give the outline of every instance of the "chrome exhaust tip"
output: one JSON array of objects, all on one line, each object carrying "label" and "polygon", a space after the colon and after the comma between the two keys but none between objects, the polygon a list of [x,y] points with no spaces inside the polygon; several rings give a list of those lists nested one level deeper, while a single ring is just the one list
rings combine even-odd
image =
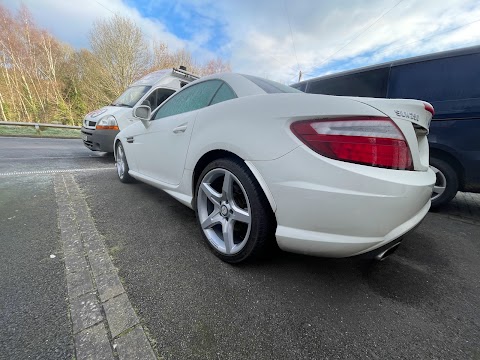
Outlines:
[{"label": "chrome exhaust tip", "polygon": [[402,242],[399,242],[397,243],[383,251],[379,253],[375,256],[375,260],[380,261],[382,261],[395,252],[401,243]]}]

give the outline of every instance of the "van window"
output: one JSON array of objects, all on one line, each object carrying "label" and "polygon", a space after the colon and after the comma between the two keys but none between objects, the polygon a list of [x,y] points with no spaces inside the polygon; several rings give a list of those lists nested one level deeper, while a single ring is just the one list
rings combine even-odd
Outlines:
[{"label": "van window", "polygon": [[480,65],[480,54],[466,55],[420,62],[392,67],[391,71],[388,95],[391,98],[408,98],[425,100],[430,102],[450,100],[457,100],[475,98],[480,98]]},{"label": "van window", "polygon": [[306,91],[309,93],[344,96],[377,97],[386,97],[389,67],[383,68],[330,78],[325,79],[315,80],[308,84]]},{"label": "van window", "polygon": [[161,88],[154,90],[142,103],[142,105],[146,105],[148,106],[153,110],[155,109],[162,103],[171,95],[175,92],[174,90],[162,88]]},{"label": "van window", "polygon": [[110,105],[114,106],[133,107],[151,88],[151,86],[131,86],[118,98]]}]

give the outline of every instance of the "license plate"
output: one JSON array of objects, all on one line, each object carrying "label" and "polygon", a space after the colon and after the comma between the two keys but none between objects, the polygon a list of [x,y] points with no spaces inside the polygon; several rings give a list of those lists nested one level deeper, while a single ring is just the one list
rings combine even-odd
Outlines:
[{"label": "license plate", "polygon": [[82,134],[82,137],[83,141],[88,141],[88,136],[84,134]]}]

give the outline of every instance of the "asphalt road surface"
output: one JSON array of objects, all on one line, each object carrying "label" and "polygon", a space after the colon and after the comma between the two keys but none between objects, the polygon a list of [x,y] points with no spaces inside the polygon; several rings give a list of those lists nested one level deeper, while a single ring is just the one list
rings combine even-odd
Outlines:
[{"label": "asphalt road surface", "polygon": [[322,259],[279,252],[269,260],[257,263],[233,266],[221,262],[207,249],[196,226],[194,213],[159,190],[144,184],[122,184],[117,180],[112,157],[85,149],[80,140],[0,138],[0,359],[71,359],[75,352],[66,291],[64,258],[60,241],[54,189],[54,173],[39,173],[46,171],[64,171],[72,174],[109,251],[130,300],[158,356],[167,359],[388,359],[392,358],[451,359],[480,359],[480,203],[478,195],[460,194],[450,206],[436,213],[429,213],[424,221],[387,260],[373,264],[356,259]]}]

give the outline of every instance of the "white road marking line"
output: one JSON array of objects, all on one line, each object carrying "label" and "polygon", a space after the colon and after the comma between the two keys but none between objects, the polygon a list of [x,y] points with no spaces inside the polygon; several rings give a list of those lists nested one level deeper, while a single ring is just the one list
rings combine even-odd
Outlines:
[{"label": "white road marking line", "polygon": [[107,167],[103,168],[96,168],[76,169],[72,169],[54,170],[32,171],[16,172],[0,173],[0,176],[6,176],[25,175],[48,174],[65,173],[76,172],[91,171],[112,170],[116,169],[114,168],[116,167],[111,167],[105,168]]}]

